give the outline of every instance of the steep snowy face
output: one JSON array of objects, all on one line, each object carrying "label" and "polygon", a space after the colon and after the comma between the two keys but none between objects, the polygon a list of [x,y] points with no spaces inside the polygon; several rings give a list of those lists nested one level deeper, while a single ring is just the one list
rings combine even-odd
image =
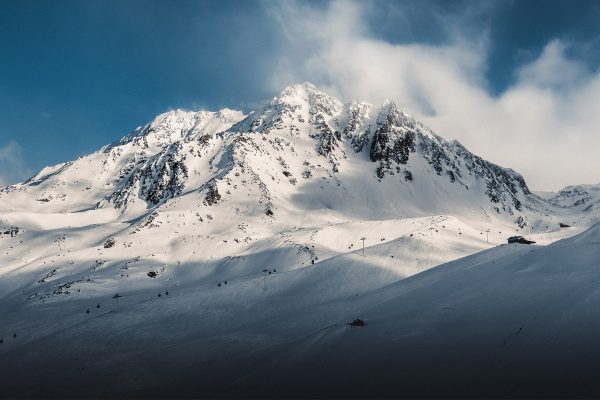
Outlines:
[{"label": "steep snowy face", "polygon": [[[392,103],[388,103],[382,107],[377,119],[377,128],[374,133],[369,155],[371,161],[379,163],[377,170],[377,177],[382,178],[387,174],[394,174],[394,169],[399,173],[402,165],[406,165],[409,159],[410,153],[415,153],[416,149],[415,145],[417,132],[415,122],[405,114],[397,109],[396,105]],[[406,174],[411,171],[405,170]]]},{"label": "steep snowy face", "polygon": [[[522,176],[512,170],[500,167],[484,160],[470,152],[458,142],[448,142],[402,111],[392,102],[387,102],[378,111],[375,118],[371,117],[374,107],[363,103],[351,103],[347,110],[346,125],[343,130],[346,137],[350,140],[353,150],[358,153],[364,151],[370,141],[369,158],[376,166],[376,176],[383,180],[386,176],[399,175],[407,182],[418,185],[425,180],[426,176],[433,174],[445,178],[447,182],[461,186],[466,190],[478,186],[483,186],[486,195],[497,212],[507,212],[511,214],[521,211],[525,200],[533,206],[541,201],[531,194]],[[424,172],[420,166],[427,166]]]},{"label": "steep snowy face", "polygon": [[373,122],[370,115],[374,107],[372,104],[361,102],[357,102],[353,101],[345,106],[342,112],[342,118],[337,122],[338,126],[343,126],[343,134],[345,139],[349,141],[354,152],[358,153],[362,151],[368,143],[370,139]]},{"label": "steep snowy face", "polygon": [[[485,192],[491,202],[498,205],[494,207],[499,213],[499,207],[512,214],[511,207],[518,211],[522,210],[523,203],[538,210],[542,200],[531,193],[523,177],[511,169],[501,167],[476,156],[456,141],[451,143],[446,142],[441,145],[440,156],[436,156],[437,151],[432,152],[431,162],[439,167],[435,169],[439,175],[444,168],[450,179],[460,181],[466,184],[466,174],[485,184]],[[439,162],[440,158],[444,162]]]},{"label": "steep snowy face", "polygon": [[118,189],[106,197],[105,201],[98,203],[98,207],[106,202],[111,203],[117,208],[126,207],[130,201],[140,198],[150,205],[156,205],[165,200],[181,194],[188,176],[188,168],[185,163],[186,158],[182,151],[183,147],[182,142],[176,142],[165,147],[156,154],[149,157],[131,158],[121,170],[117,183]]},{"label": "steep snowy face", "polygon": [[231,131],[240,132],[295,136],[301,139],[311,138],[316,142],[315,147],[318,154],[328,159],[335,171],[338,167],[340,158],[343,158],[343,153],[336,151],[340,148],[341,134],[333,123],[333,118],[341,112],[342,104],[339,100],[320,91],[313,85],[308,82],[287,87],[265,107],[261,110],[251,114],[243,121],[232,127]]},{"label": "steep snowy face", "polygon": [[197,171],[205,169],[203,164],[208,164],[205,159],[210,147],[223,136],[223,132],[244,118],[242,112],[224,109],[217,112],[200,111],[192,112],[177,110],[161,114],[150,123],[126,136],[118,143],[104,149],[104,153],[111,158],[123,158],[122,153],[129,155],[120,168],[118,177],[114,182],[116,186],[115,190],[98,203],[97,208],[110,204],[117,208],[123,208],[139,199],[144,201],[149,208],[181,194],[184,189],[189,183],[189,170],[196,175],[202,175]]}]

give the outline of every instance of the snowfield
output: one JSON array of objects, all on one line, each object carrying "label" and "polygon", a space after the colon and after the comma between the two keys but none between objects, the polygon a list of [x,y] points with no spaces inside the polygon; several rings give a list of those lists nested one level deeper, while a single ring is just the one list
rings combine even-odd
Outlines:
[{"label": "snowfield", "polygon": [[[114,143],[77,160],[46,168],[27,181],[0,190],[0,397],[392,397],[517,395],[597,395],[591,365],[598,354],[598,269],[600,234],[595,186],[568,187],[557,194],[535,195],[518,173],[482,160],[458,143],[445,140],[388,102],[380,107],[355,101],[345,104],[308,84],[290,86],[263,108],[247,115],[232,110],[166,113]],[[537,242],[535,246],[504,243],[512,235],[523,235]],[[367,322],[365,327],[348,327],[356,317]]]}]

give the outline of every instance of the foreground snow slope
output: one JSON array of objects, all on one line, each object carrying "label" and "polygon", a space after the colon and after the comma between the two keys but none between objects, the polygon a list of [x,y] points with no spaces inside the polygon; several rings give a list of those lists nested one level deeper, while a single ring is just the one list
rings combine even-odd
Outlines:
[{"label": "foreground snow slope", "polygon": [[[129,292],[120,299],[118,314],[110,297],[98,300],[83,299],[29,306],[2,315],[4,339],[0,352],[1,391],[10,395],[51,396],[191,396],[257,397],[270,396],[402,396],[495,395],[598,395],[594,364],[600,353],[600,297],[598,260],[600,256],[600,225],[581,234],[546,246],[503,245],[440,266],[388,285],[382,284],[412,272],[402,247],[411,241],[414,256],[428,258],[435,242],[429,237],[405,237],[367,248],[365,258],[358,251],[340,255],[301,269],[232,279],[221,286],[176,284],[166,290]],[[445,242],[447,251],[465,244],[458,236]],[[368,323],[364,328],[350,328],[345,324],[359,317]],[[391,259],[400,258],[401,270]]]},{"label": "foreground snow slope", "polygon": [[[255,386],[258,393],[275,393],[276,388],[298,390],[308,395],[321,392],[384,396],[538,396],[598,396],[600,392],[596,366],[600,351],[600,223],[582,234],[540,248],[517,244],[505,245],[445,264],[369,294],[366,306],[353,309],[328,325],[290,344],[275,347],[248,357],[266,366],[247,373],[238,385],[255,384],[257,376],[268,375],[270,379]],[[349,328],[344,324],[358,316],[368,322],[365,328]]]},{"label": "foreground snow slope", "polygon": [[[154,384],[174,379],[188,368],[206,367],[279,343],[289,343],[336,319],[366,299],[366,294],[437,264],[488,247],[479,234],[457,219],[439,216],[387,221],[362,221],[313,229],[299,229],[271,239],[247,255],[227,259],[218,263],[197,265],[186,263],[152,281],[155,288],[147,289],[144,285],[121,287],[118,314],[106,281],[85,282],[70,287],[72,296],[56,295],[43,302],[28,302],[25,297],[36,288],[15,291],[4,297],[0,315],[1,320],[0,373],[8,378],[0,384],[3,393],[37,395],[149,395]],[[313,266],[306,254],[302,254],[297,264],[286,266],[283,261],[297,259],[297,251],[286,250],[281,244],[291,238],[314,243],[319,258]],[[344,233],[360,228],[364,232],[382,235],[374,245],[367,242],[364,257],[358,242],[349,250],[346,243],[337,243]],[[29,374],[37,375],[35,381],[24,381]],[[263,265],[271,270],[271,274],[262,272]],[[75,380],[77,385],[66,385]]]}]

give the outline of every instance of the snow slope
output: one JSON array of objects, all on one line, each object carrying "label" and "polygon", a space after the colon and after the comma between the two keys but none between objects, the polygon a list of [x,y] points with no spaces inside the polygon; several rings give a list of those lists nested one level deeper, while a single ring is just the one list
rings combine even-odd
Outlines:
[{"label": "snow slope", "polygon": [[[391,285],[369,295],[364,305],[344,310],[337,319],[292,343],[265,349],[258,354],[247,355],[253,364],[258,359],[262,368],[243,372],[238,385],[256,382],[256,375],[270,376],[268,382],[262,380],[252,388],[261,395],[286,390],[309,395],[326,392],[332,394],[386,397],[451,397],[455,396],[498,397],[597,397],[600,392],[596,369],[600,348],[597,338],[600,333],[600,268],[600,223],[583,233],[541,248],[517,244],[505,245],[445,264]],[[368,324],[363,328],[350,328],[344,324],[359,316]]]},{"label": "snow slope", "polygon": [[[4,336],[0,371],[5,379],[0,385],[4,394],[24,396],[165,397],[272,397],[347,397],[550,396],[596,396],[599,390],[594,365],[600,351],[596,338],[600,330],[598,272],[600,224],[581,234],[546,246],[503,245],[440,266],[385,286],[381,284],[413,272],[400,270],[389,256],[399,257],[403,266],[410,263],[402,246],[411,241],[414,253],[426,259],[431,253],[432,238],[410,236],[366,248],[364,257],[356,250],[301,269],[242,277],[221,286],[175,284],[167,290],[129,292],[121,298],[117,314],[110,299],[77,299],[61,305],[50,303],[22,308],[2,315],[5,333],[16,332],[17,338]],[[458,233],[446,241],[448,250],[465,244]],[[367,326],[353,329],[345,324],[358,317],[366,321]]]}]

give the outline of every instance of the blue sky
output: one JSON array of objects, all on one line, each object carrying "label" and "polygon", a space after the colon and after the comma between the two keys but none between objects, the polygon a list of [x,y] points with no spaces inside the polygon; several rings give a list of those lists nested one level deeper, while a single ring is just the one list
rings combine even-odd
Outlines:
[{"label": "blue sky", "polygon": [[[258,1],[106,1],[21,1],[0,1],[0,183],[11,183],[25,178],[44,166],[76,158],[115,140],[164,111],[175,108],[198,109],[238,108],[248,112],[290,83],[308,80],[345,99],[358,98],[376,102],[390,97],[449,139],[457,138],[482,156],[523,173],[535,188],[556,189],[559,184],[600,181],[593,171],[584,176],[574,173],[597,165],[579,164],[569,174],[557,169],[550,178],[537,171],[566,149],[590,148],[595,120],[561,121],[548,127],[548,118],[565,110],[564,104],[588,104],[600,62],[600,2],[582,1],[364,1],[360,2]],[[512,139],[502,136],[509,130],[531,138],[525,157],[498,145]],[[568,131],[567,146],[542,148],[536,157],[536,142],[554,142]],[[536,104],[530,113],[519,107],[520,102]],[[461,110],[442,98],[442,94],[462,104]],[[549,97],[552,105],[539,106]],[[473,113],[482,118],[473,123]]]}]

